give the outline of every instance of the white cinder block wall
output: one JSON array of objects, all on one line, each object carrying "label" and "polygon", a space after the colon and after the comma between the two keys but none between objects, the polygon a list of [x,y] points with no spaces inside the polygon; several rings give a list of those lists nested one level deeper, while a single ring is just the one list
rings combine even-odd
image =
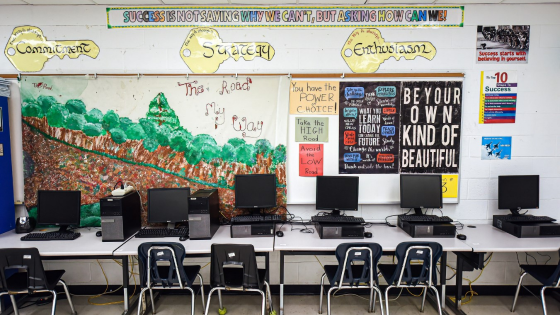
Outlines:
[{"label": "white cinder block wall", "polygon": [[[497,213],[497,176],[509,174],[539,174],[541,178],[541,209],[530,212],[560,218],[560,90],[559,85],[560,59],[560,23],[557,17],[560,12],[560,4],[510,5],[465,5],[465,27],[444,29],[398,29],[380,28],[382,35],[387,41],[431,41],[438,51],[432,62],[421,58],[411,61],[391,59],[382,64],[379,72],[465,72],[461,152],[460,203],[456,205],[445,205],[445,214],[464,223],[489,223],[492,215]],[[28,25],[40,27],[49,40],[87,39],[95,41],[102,51],[96,60],[84,56],[74,60],[53,58],[45,64],[42,74],[59,73],[185,73],[189,71],[179,55],[179,50],[190,29],[106,29],[105,6],[23,6],[0,6],[0,43],[6,43],[14,27]],[[227,60],[218,71],[225,73],[289,73],[351,72],[339,54],[352,29],[343,28],[323,29],[218,29],[223,41],[268,41],[277,50],[272,62],[259,59],[250,62]],[[529,63],[524,65],[476,65],[475,60],[476,26],[500,24],[531,25]],[[484,125],[478,123],[480,70],[518,70],[519,84],[516,124]],[[516,254],[495,254],[491,263],[476,284],[515,285],[519,272]],[[66,280],[72,284],[104,284],[105,280],[96,261],[46,262],[49,267],[59,267],[67,270]],[[315,257],[287,257],[286,284],[318,284],[322,272]],[[21,122],[18,96],[14,95],[11,104],[12,147],[15,179],[15,199],[23,200],[23,185],[21,159]],[[480,161],[481,136],[507,136],[513,136],[512,161]],[[368,220],[383,220],[386,216],[401,213],[397,205],[362,205],[358,215]],[[119,284],[122,278],[119,266],[111,261],[103,261],[102,264],[111,284]],[[292,213],[308,218],[316,212],[312,205],[288,205]],[[279,255],[274,252],[271,257],[272,284],[278,283]],[[18,73],[3,54],[0,58],[0,73]],[[540,263],[549,258],[531,253]],[[334,261],[334,257],[319,256],[322,262]],[[466,277],[473,279],[479,274],[466,272]],[[558,260],[557,253],[550,253],[554,264]],[[192,259],[193,262],[207,263],[207,259]],[[519,259],[525,262],[525,253],[519,253]],[[450,264],[454,266],[454,255],[450,255]],[[208,267],[205,276],[208,281]]]}]

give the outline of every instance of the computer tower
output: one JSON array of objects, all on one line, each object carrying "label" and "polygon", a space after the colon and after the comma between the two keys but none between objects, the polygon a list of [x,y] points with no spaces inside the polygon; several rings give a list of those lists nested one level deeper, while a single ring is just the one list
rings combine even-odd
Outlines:
[{"label": "computer tower", "polygon": [[271,222],[261,222],[257,223],[250,223],[232,224],[230,227],[231,238],[261,237],[274,237],[274,233],[275,223]]},{"label": "computer tower", "polygon": [[519,238],[527,238],[550,237],[560,237],[560,225],[556,223],[518,223],[510,222],[503,220],[503,216],[495,215],[493,221],[493,226]]},{"label": "computer tower", "polygon": [[454,238],[456,234],[456,226],[452,224],[446,223],[439,223],[429,222],[423,223],[402,221],[402,229],[413,238]]},{"label": "computer tower", "polygon": [[132,192],[123,196],[108,196],[100,199],[100,207],[102,234],[102,242],[113,241],[125,241],[141,228],[141,202],[139,194],[136,192]]},{"label": "computer tower", "polygon": [[315,225],[317,231],[321,239],[364,239],[364,226],[360,224],[330,223],[318,223],[318,221]]},{"label": "computer tower", "polygon": [[211,239],[218,229],[220,225],[220,220],[218,190],[216,189],[202,189],[197,191],[189,197],[188,205],[189,209],[188,219],[189,225],[189,237],[191,240],[202,239]]}]

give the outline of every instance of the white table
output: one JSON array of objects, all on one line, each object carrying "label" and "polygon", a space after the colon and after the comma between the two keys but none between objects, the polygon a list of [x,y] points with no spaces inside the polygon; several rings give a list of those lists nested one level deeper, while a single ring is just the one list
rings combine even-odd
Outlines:
[{"label": "white table", "polygon": [[[391,227],[379,224],[374,224],[364,230],[373,234],[373,238],[355,239],[321,239],[316,231],[312,234],[306,233],[302,233],[298,230],[291,231],[290,223],[282,225],[284,226],[276,228],[284,233],[284,237],[276,237],[274,249],[280,251],[280,315],[284,315],[284,257],[288,255],[334,255],[337,246],[342,243],[354,242],[377,243],[381,245],[384,252],[390,252],[395,251],[398,244],[402,242],[415,241],[428,241],[437,242],[442,245],[444,252],[441,258],[441,265],[446,266],[447,254],[448,251],[459,252],[469,252],[473,249],[463,242],[455,238],[413,238],[401,229],[396,227]],[[444,308],[446,268],[440,268],[440,280],[442,287],[442,303]],[[300,224],[294,228],[302,228]]]},{"label": "white table", "polygon": [[[127,313],[129,304],[128,297],[128,255],[114,255],[114,251],[124,243],[122,241],[112,242],[102,242],[101,237],[96,237],[96,233],[99,229],[89,228],[81,228],[74,231],[82,233],[80,237],[74,240],[64,241],[22,241],[19,239],[26,234],[16,234],[14,229],[0,235],[0,248],[37,248],[40,254],[42,259],[48,260],[81,259],[119,259],[122,261],[123,269],[124,313]],[[58,229],[48,228],[43,231],[54,231]],[[35,230],[35,234],[43,230]]]}]

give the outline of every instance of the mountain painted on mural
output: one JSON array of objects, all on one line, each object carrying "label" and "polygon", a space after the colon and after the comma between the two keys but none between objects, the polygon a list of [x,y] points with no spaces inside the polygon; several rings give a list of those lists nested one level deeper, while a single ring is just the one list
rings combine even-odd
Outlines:
[{"label": "mountain painted on mural", "polygon": [[147,201],[146,189],[165,187],[190,187],[194,190],[205,188],[218,188],[221,201],[220,207],[226,217],[234,215],[234,174],[276,173],[277,177],[278,205],[286,205],[286,175],[285,171],[286,149],[284,145],[273,147],[267,139],[260,139],[253,145],[240,138],[232,138],[222,145],[218,145],[213,137],[206,134],[192,135],[170,106],[164,94],[159,92],[149,104],[146,116],[135,122],[111,110],[105,113],[95,108],[88,110],[82,100],[72,99],[63,104],[52,96],[40,96],[35,99],[27,99],[22,103],[24,156],[25,194],[26,205],[31,209],[36,203],[36,191],[40,189],[82,190],[82,215],[82,225],[99,225],[99,198],[109,195],[118,178],[138,186],[144,205]]}]

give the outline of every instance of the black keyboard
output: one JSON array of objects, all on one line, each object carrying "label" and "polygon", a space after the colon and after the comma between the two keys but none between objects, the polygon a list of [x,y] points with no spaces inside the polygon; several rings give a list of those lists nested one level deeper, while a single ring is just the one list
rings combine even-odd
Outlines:
[{"label": "black keyboard", "polygon": [[66,240],[73,240],[80,237],[81,233],[77,232],[48,232],[44,233],[30,233],[20,238],[23,241],[45,241]]},{"label": "black keyboard", "polygon": [[231,223],[242,223],[261,222],[278,222],[282,221],[282,219],[281,215],[273,214],[275,215],[246,215],[236,216],[231,218]]},{"label": "black keyboard", "polygon": [[525,215],[521,215],[519,216],[507,216],[500,219],[503,221],[517,223],[549,223],[557,220],[546,216],[539,216]]},{"label": "black keyboard", "polygon": [[323,216],[313,216],[311,219],[312,222],[327,223],[354,223],[358,224],[365,223],[364,219],[362,217],[346,216],[338,216],[327,215]]},{"label": "black keyboard", "polygon": [[137,233],[135,237],[140,238],[149,238],[172,237],[180,237],[186,235],[188,236],[188,228],[169,229],[165,228],[144,228]]},{"label": "black keyboard", "polygon": [[398,218],[401,222],[430,222],[445,223],[449,223],[454,222],[452,221],[454,220],[449,217],[445,216],[427,215],[399,215]]}]

